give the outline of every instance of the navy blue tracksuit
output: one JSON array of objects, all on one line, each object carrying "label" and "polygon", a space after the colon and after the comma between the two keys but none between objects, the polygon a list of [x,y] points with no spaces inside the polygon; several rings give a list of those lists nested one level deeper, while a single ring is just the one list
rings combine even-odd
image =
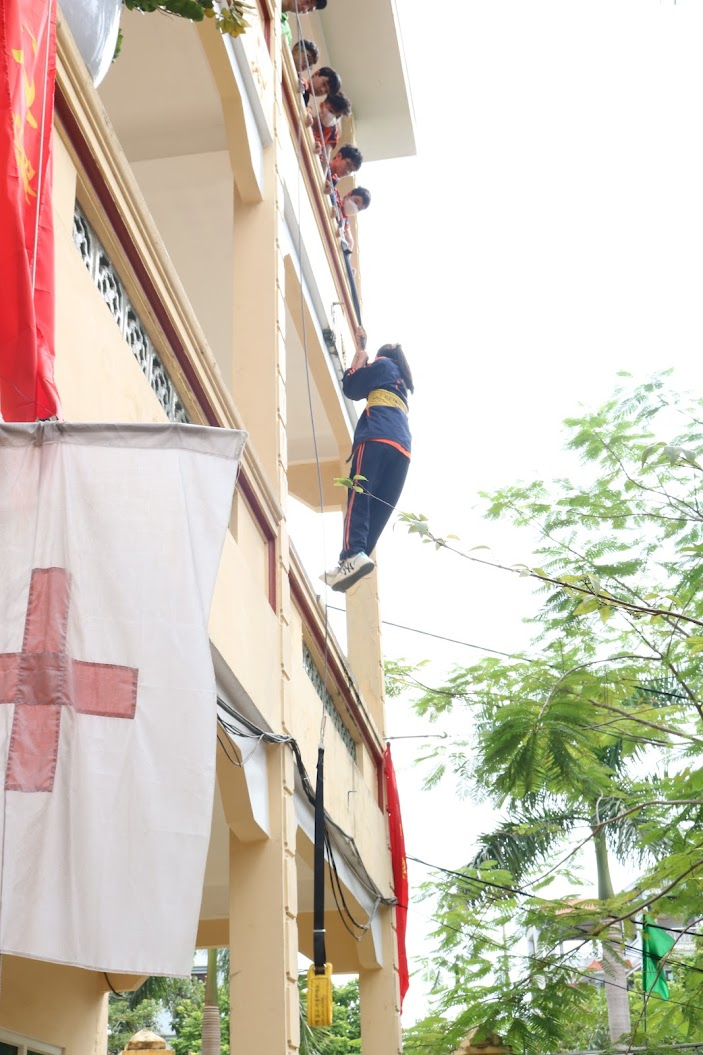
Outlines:
[{"label": "navy blue tracksuit", "polygon": [[[359,481],[364,493],[349,490],[344,526],[342,559],[360,552],[371,554],[400,497],[410,463],[411,438],[406,411],[394,406],[375,405],[366,407],[357,424],[354,435],[350,477],[361,476],[367,479]],[[354,371],[346,371],[342,381],[343,393],[352,400],[366,398],[374,390],[385,390],[400,398],[406,406],[408,394],[399,369],[393,360],[378,356],[371,364]]]}]

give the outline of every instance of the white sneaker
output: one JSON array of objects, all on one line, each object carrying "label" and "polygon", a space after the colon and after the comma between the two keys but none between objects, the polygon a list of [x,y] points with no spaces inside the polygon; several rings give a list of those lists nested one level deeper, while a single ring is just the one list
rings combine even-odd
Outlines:
[{"label": "white sneaker", "polygon": [[333,590],[339,592],[344,592],[360,579],[371,572],[375,566],[373,561],[365,553],[361,552],[349,558],[342,559],[336,567],[330,571],[324,573],[320,578]]}]

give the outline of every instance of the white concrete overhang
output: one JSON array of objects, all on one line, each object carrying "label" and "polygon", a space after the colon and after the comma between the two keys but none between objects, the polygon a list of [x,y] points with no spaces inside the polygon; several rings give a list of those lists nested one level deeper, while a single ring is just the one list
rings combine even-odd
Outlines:
[{"label": "white concrete overhang", "polygon": [[195,27],[178,18],[171,18],[157,14],[145,16],[140,12],[124,9],[120,18],[124,38],[121,53],[110,69],[99,91],[121,144],[130,161],[226,150],[227,144],[220,97]]},{"label": "white concrete overhang", "polygon": [[[352,101],[357,142],[367,162],[416,154],[413,107],[396,4],[396,0],[331,0],[318,17],[324,34],[329,64],[341,75],[343,90]],[[304,30],[306,19],[302,18],[301,25]]]}]

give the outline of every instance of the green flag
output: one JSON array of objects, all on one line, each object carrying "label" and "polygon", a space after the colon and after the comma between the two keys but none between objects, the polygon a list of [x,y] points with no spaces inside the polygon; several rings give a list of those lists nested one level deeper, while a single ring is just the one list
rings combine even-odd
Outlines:
[{"label": "green flag", "polygon": [[669,990],[664,971],[664,964],[663,959],[674,945],[675,941],[664,929],[656,925],[651,915],[644,914],[642,940],[643,944],[642,967],[642,982],[644,991],[655,992],[663,999],[669,999]]}]

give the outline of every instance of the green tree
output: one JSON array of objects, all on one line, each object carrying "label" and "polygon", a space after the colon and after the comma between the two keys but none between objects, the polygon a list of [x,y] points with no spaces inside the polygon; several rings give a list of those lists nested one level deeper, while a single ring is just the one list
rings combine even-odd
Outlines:
[{"label": "green tree", "polygon": [[[471,714],[471,735],[463,742],[433,749],[430,783],[451,772],[464,792],[484,797],[500,810],[504,821],[481,840],[478,850],[458,874],[433,884],[440,897],[436,951],[426,968],[436,982],[437,1012],[411,1038],[417,1050],[450,1051],[471,1026],[485,1023],[524,1052],[556,1051],[574,1023],[586,1017],[594,992],[580,976],[570,939],[596,943],[611,967],[609,997],[624,983],[624,960],[641,941],[641,919],[646,906],[688,922],[700,916],[703,847],[697,834],[703,820],[703,686],[698,653],[703,649],[703,482],[699,454],[703,447],[703,401],[676,393],[664,377],[617,394],[598,411],[567,420],[568,449],[582,460],[577,479],[514,485],[487,496],[487,517],[506,519],[535,538],[536,567],[507,567],[436,536],[423,516],[404,515],[410,530],[444,550],[495,567],[497,576],[516,573],[536,583],[534,644],[529,653],[504,660],[491,658],[454,672],[443,687],[422,691],[417,710],[435,719],[459,706]],[[647,1034],[650,1040],[695,1040],[703,1025],[703,974],[698,953],[680,971],[683,999],[667,1004],[648,997]],[[550,899],[545,892],[558,874],[580,883],[574,871],[574,838],[592,844],[598,873],[598,899]],[[610,881],[608,852],[633,863],[633,886],[616,894]],[[533,928],[540,938],[533,957],[521,952],[520,928]],[[641,999],[632,1023],[632,1040],[645,1040]],[[511,965],[509,985],[495,965],[507,956]],[[500,936],[502,925],[513,925],[505,944]],[[394,675],[407,683],[408,672],[399,667]]]},{"label": "green tree", "polygon": [[[174,1007],[172,1021],[176,1039],[171,1043],[176,1055],[198,1055],[202,1050],[203,1011],[205,1003],[205,987],[201,981],[191,996],[182,1000]],[[229,985],[227,981],[218,986],[218,1001],[220,1012],[221,1034],[221,1055],[229,1055]]]},{"label": "green tree", "polygon": [[158,1017],[162,1009],[160,1004],[155,1000],[148,998],[141,1001],[134,1008],[130,1003],[130,995],[111,994],[108,1007],[108,1055],[121,1055],[127,1043],[134,1034],[142,1029],[155,1029]]}]

